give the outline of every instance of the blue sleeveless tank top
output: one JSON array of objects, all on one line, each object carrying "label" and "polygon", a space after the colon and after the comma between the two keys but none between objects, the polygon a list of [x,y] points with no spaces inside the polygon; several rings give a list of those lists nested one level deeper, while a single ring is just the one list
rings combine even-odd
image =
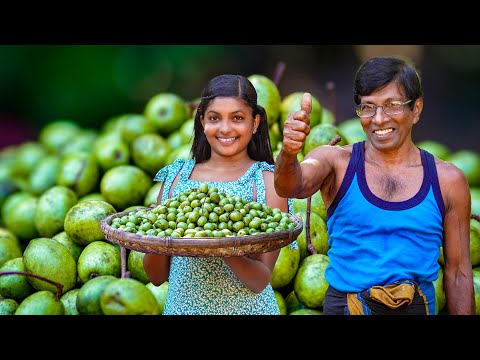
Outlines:
[{"label": "blue sleeveless tank top", "polygon": [[420,148],[420,152],[423,169],[423,182],[418,192],[410,199],[398,202],[391,202],[380,199],[371,192],[366,182],[364,156],[364,141],[353,145],[352,155],[347,168],[345,176],[337,194],[327,212],[327,223],[330,247],[328,254],[330,261],[325,271],[325,277],[330,286],[344,292],[359,292],[376,285],[384,286],[397,280],[409,279],[420,283],[433,281],[438,277],[439,265],[438,260],[443,238],[443,222],[445,211],[433,155]]}]

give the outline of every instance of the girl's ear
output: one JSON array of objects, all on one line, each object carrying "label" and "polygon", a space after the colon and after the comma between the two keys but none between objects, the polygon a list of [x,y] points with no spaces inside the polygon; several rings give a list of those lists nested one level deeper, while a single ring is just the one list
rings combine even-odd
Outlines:
[{"label": "girl's ear", "polygon": [[260,114],[257,114],[254,119],[253,124],[253,133],[254,135],[257,131],[258,127],[260,124],[261,118]]}]

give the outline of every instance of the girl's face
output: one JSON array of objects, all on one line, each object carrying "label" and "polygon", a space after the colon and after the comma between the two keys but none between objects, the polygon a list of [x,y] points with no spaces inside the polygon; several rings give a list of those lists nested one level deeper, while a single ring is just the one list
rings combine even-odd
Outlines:
[{"label": "girl's face", "polygon": [[211,101],[200,120],[203,126],[206,137],[211,147],[212,155],[215,153],[222,156],[232,156],[243,152],[247,153],[247,147],[253,135],[257,130],[260,120],[260,115],[252,116],[252,109],[241,99],[230,97],[218,97]]}]

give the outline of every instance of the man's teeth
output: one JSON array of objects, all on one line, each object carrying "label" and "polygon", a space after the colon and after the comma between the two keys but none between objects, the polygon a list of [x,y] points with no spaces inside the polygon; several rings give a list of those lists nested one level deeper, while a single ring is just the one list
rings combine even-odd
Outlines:
[{"label": "man's teeth", "polygon": [[391,128],[387,129],[374,131],[374,133],[381,135],[383,135],[391,132],[394,130]]}]

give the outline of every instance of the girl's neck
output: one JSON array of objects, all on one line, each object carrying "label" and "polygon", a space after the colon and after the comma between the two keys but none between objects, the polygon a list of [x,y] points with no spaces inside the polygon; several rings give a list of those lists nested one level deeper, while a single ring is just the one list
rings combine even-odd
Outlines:
[{"label": "girl's neck", "polygon": [[233,170],[238,169],[242,169],[247,168],[252,165],[255,161],[248,156],[243,155],[238,157],[224,157],[213,154],[205,163],[206,167],[218,170],[219,169]]},{"label": "girl's neck", "polygon": [[229,158],[212,156],[211,158],[206,161],[199,164],[196,164],[190,177],[191,180],[225,182],[237,181],[240,177],[244,175],[249,168],[255,163],[255,160],[244,156],[238,159],[233,159]]}]

